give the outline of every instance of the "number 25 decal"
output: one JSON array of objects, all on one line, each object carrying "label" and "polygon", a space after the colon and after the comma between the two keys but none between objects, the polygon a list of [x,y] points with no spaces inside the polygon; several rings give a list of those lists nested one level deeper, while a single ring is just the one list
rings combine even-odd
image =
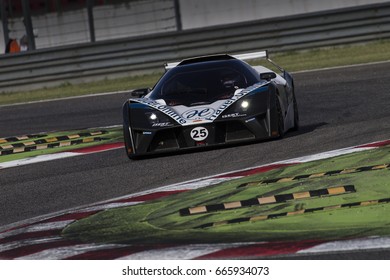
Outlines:
[{"label": "number 25 decal", "polygon": [[200,141],[205,140],[208,136],[208,130],[206,128],[202,127],[197,127],[193,129],[192,129],[190,133],[191,137],[196,141]]}]

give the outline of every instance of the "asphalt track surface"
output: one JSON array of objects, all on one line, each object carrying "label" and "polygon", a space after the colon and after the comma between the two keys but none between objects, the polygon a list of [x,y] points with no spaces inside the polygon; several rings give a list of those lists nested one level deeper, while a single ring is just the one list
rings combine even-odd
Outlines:
[{"label": "asphalt track surface", "polygon": [[[164,156],[135,161],[128,160],[123,149],[0,170],[0,226],[45,214],[113,198],[170,184],[292,158],[386,139],[390,139],[390,62],[368,65],[299,73],[294,74],[297,99],[299,106],[301,121],[300,131],[287,134],[284,139],[197,152]],[[0,137],[14,136],[32,133],[105,126],[121,124],[121,106],[130,94],[123,93],[109,95],[0,107]],[[380,257],[387,252],[380,252]]]}]

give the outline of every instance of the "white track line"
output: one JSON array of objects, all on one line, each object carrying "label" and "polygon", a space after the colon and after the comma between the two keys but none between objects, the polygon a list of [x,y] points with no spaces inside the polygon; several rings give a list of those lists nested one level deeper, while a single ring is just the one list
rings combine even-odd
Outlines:
[{"label": "white track line", "polygon": [[334,252],[362,250],[377,249],[386,249],[390,248],[390,237],[372,237],[370,238],[364,238],[358,239],[337,241],[329,242],[318,245],[311,248],[298,251],[297,253],[301,254],[314,253]]},{"label": "white track line", "polygon": [[64,259],[78,255],[98,250],[107,250],[111,249],[127,247],[128,245],[111,244],[105,245],[107,244],[98,245],[100,244],[81,244],[83,245],[65,246],[59,248],[51,249],[44,250],[40,252],[28,255],[21,257],[15,259],[20,260],[57,260]]},{"label": "white track line", "polygon": [[0,240],[7,237],[25,233],[34,232],[44,231],[49,230],[62,229],[64,228],[71,223],[75,221],[75,220],[71,219],[73,220],[68,220],[55,222],[45,223],[40,223],[16,229],[1,233],[0,236]]},{"label": "white track line", "polygon": [[[21,166],[49,161],[67,158],[78,156],[95,153],[119,149],[124,147],[122,146],[117,146],[119,147],[107,148],[98,151],[81,153],[79,152],[71,152],[73,151],[55,153],[51,154],[37,156],[10,161],[2,163],[0,163],[0,170],[2,169]],[[97,147],[99,146],[94,146]]]},{"label": "white track line", "polygon": [[222,243],[220,244],[193,244],[167,248],[161,249],[155,249],[136,253],[117,259],[118,260],[152,260],[150,259],[166,260],[181,259],[188,260],[193,259],[223,250],[252,244],[254,243]]}]

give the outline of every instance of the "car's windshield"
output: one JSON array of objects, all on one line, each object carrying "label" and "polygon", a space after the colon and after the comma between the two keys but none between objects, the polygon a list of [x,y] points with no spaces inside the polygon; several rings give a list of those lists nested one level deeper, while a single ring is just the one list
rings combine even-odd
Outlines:
[{"label": "car's windshield", "polygon": [[236,90],[240,88],[246,88],[248,84],[245,76],[234,69],[230,67],[217,67],[217,68],[197,70],[176,73],[169,78],[155,93],[154,97],[160,99],[164,99],[169,106],[180,105],[193,106],[203,104],[209,104],[218,100],[231,98]]}]

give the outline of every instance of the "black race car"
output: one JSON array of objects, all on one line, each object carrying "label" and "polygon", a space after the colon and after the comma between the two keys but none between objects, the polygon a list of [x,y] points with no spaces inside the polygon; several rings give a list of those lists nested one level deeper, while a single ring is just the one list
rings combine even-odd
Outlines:
[{"label": "black race car", "polygon": [[[126,151],[129,158],[134,158],[144,155],[213,146],[230,144],[239,142],[281,137],[290,129],[299,129],[299,118],[297,104],[294,92],[294,84],[291,75],[273,62],[268,57],[267,51],[240,55],[216,55],[186,59],[178,63],[166,64],[166,72],[152,89],[139,89],[132,92],[133,97],[126,101],[123,107],[123,127]],[[281,71],[280,75],[263,66],[249,66],[244,59],[265,58]]]}]

